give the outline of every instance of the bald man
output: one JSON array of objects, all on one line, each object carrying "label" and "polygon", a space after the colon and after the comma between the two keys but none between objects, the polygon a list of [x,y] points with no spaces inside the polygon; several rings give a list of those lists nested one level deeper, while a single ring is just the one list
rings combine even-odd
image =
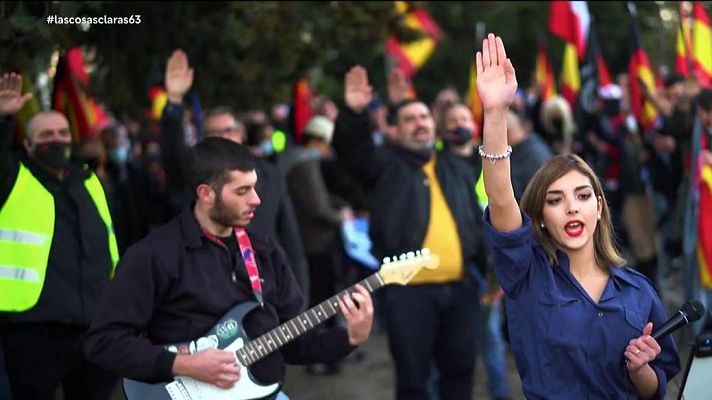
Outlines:
[{"label": "bald man", "polygon": [[21,76],[13,74],[6,74],[0,78],[0,294],[0,335],[13,399],[53,399],[58,388],[63,387],[65,399],[108,399],[117,380],[113,375],[86,361],[83,352],[83,337],[91,321],[94,310],[105,287],[112,276],[118,257],[117,247],[105,194],[98,179],[87,167],[70,163],[72,137],[67,117],[55,111],[39,112],[28,123],[22,148],[13,148],[10,121],[11,116],[20,110],[31,95],[21,96]]}]

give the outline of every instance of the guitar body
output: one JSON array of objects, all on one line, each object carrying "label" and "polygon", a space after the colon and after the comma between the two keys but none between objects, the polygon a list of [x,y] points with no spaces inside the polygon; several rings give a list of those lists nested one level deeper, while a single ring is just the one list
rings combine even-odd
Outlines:
[{"label": "guitar body", "polygon": [[[210,384],[187,377],[175,377],[174,382],[151,384],[124,378],[122,384],[125,396],[129,400],[196,400],[200,399],[223,400],[254,400],[271,399],[278,393],[281,387],[280,383],[263,385],[256,381],[247,368],[241,365],[241,377],[231,389],[222,389]],[[180,354],[189,354],[209,348],[214,348],[234,352],[243,347],[249,340],[243,328],[242,323],[244,316],[260,305],[255,302],[247,302],[234,307],[219,320],[208,332],[198,339],[185,343],[180,343],[164,346],[170,351]]]},{"label": "guitar body", "polygon": [[[232,389],[224,389],[187,377],[175,377],[173,382],[167,383],[149,384],[129,379],[123,379],[123,389],[128,400],[265,400],[274,398],[280,389],[281,383],[264,385],[255,381],[248,367],[340,312],[338,304],[340,296],[351,295],[356,289],[352,287],[330,298],[258,337],[250,340],[244,331],[242,323],[244,317],[259,305],[255,302],[247,302],[234,307],[224,316],[203,336],[193,341],[164,346],[170,351],[181,354],[190,354],[210,348],[214,348],[232,352],[241,366],[241,377]],[[378,273],[374,274],[359,283],[371,293],[386,284],[405,284],[423,267],[431,269],[438,267],[439,257],[426,249],[422,251],[411,252],[392,258],[386,257]]]}]

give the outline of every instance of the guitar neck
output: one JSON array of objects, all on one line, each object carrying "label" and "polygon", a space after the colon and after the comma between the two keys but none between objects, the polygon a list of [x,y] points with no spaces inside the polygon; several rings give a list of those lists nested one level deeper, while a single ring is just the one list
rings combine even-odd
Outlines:
[{"label": "guitar neck", "polygon": [[[243,365],[247,367],[260,360],[340,312],[338,300],[345,295],[355,292],[355,285],[354,285],[306,311],[268,332],[245,344],[245,346],[237,350],[236,353]],[[377,272],[359,283],[371,293],[385,284]]]}]

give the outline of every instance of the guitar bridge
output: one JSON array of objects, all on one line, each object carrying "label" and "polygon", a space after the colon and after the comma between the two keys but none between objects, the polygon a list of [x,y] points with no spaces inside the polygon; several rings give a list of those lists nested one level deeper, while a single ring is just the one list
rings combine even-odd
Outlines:
[{"label": "guitar bridge", "polygon": [[165,388],[169,395],[172,400],[192,400],[192,398],[183,384],[180,380],[175,380],[169,384],[165,385]]}]

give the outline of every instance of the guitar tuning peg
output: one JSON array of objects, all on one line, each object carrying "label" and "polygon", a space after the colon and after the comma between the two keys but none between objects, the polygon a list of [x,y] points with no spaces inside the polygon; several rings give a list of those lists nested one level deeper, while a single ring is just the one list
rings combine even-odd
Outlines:
[{"label": "guitar tuning peg", "polygon": [[417,250],[415,253],[416,257],[420,257],[421,255],[421,250]]},{"label": "guitar tuning peg", "polygon": [[415,256],[414,252],[408,252],[406,256],[409,259],[411,259],[415,257]]},{"label": "guitar tuning peg", "polygon": [[422,254],[426,256],[430,255],[430,249],[428,248],[423,248],[422,250]]},{"label": "guitar tuning peg", "polygon": [[404,253],[399,256],[399,260],[405,260],[406,258],[406,254]]},{"label": "guitar tuning peg", "polygon": [[391,261],[390,257],[384,257],[383,260],[383,264],[389,264]]}]

